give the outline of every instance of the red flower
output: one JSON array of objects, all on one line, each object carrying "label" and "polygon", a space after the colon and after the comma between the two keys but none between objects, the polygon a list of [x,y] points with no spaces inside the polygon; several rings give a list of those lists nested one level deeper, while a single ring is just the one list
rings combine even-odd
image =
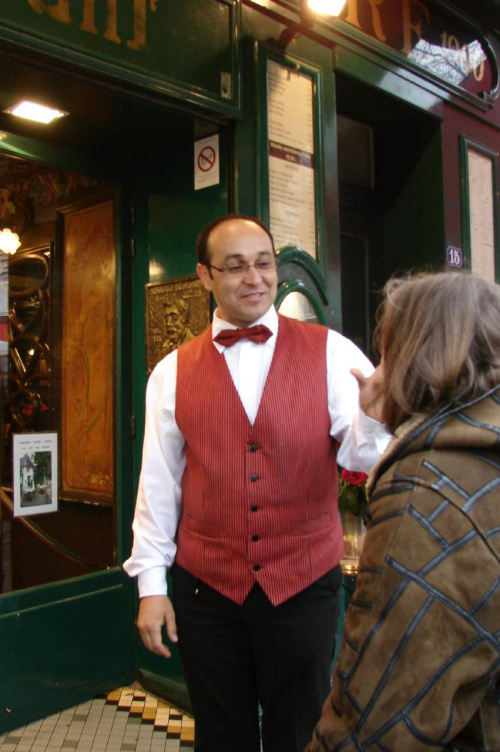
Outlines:
[{"label": "red flower", "polygon": [[341,476],[342,480],[351,485],[355,486],[359,486],[364,484],[367,480],[367,476],[365,473],[353,471],[342,469]]}]

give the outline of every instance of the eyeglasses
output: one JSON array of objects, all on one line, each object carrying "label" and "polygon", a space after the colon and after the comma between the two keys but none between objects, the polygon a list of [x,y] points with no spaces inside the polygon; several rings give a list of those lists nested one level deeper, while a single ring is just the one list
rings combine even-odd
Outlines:
[{"label": "eyeglasses", "polygon": [[274,258],[269,258],[267,259],[261,259],[252,264],[245,262],[230,264],[223,267],[219,267],[209,264],[206,265],[228,276],[235,277],[244,277],[252,267],[260,274],[275,270],[276,266],[276,262]]}]

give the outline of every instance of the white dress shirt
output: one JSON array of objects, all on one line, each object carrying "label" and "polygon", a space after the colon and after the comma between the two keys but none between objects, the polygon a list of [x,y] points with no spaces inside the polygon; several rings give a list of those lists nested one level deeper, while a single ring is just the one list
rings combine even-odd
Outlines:
[{"label": "white dress shirt", "polygon": [[[131,556],[123,565],[129,576],[138,576],[140,596],[166,594],[166,570],[174,561],[176,550],[174,540],[181,511],[181,481],[185,466],[185,440],[176,423],[175,412],[177,365],[177,351],[173,351],[157,364],[149,379],[146,394],[146,418],[142,465],[133,527],[134,543]],[[382,424],[368,417],[359,407],[359,390],[357,382],[350,372],[350,368],[357,368],[367,377],[373,372],[372,364],[353,342],[330,329],[327,338],[327,367],[328,409],[331,420],[330,434],[340,443],[337,456],[338,463],[344,468],[368,473],[384,451],[391,438]],[[243,338],[231,347],[212,343],[223,355],[249,420],[254,423],[275,348],[278,328],[278,317],[274,306],[254,324],[265,324],[272,332],[272,336],[262,345]],[[212,326],[212,338],[223,329],[238,328],[219,318],[215,311]],[[302,367],[307,364],[290,363],[291,368]],[[206,409],[210,409],[209,395]]]}]

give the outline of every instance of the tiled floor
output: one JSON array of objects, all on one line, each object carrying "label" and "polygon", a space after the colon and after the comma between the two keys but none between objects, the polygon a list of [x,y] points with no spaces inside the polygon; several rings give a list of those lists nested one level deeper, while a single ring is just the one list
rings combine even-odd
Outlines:
[{"label": "tiled floor", "polygon": [[121,688],[62,712],[9,732],[0,736],[0,748],[1,752],[83,752],[192,752],[194,745],[194,719],[190,716],[149,694],[137,686]]}]

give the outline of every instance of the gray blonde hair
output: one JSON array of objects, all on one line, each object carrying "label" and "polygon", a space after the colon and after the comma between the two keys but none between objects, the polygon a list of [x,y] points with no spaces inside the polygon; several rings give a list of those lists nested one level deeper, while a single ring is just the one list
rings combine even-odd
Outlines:
[{"label": "gray blonde hair", "polygon": [[500,383],[500,286],[466,272],[442,272],[438,273],[422,273],[406,278],[389,280],[384,289],[384,299],[378,311],[375,339],[383,360],[383,421],[392,432],[414,413],[431,412],[448,402],[460,404],[489,390]]}]

